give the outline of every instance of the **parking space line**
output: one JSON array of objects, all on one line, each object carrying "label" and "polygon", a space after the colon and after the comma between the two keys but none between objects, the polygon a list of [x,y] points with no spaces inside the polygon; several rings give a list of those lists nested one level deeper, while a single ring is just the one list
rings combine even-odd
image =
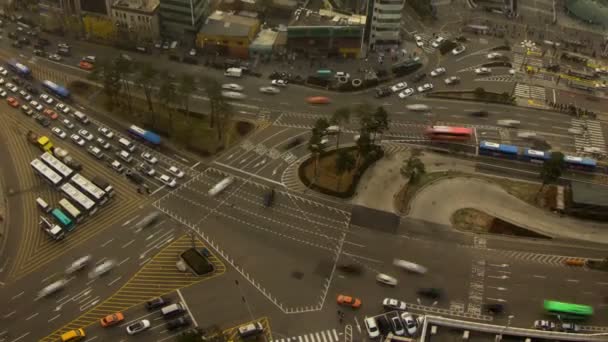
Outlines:
[{"label": "parking space line", "polygon": [[190,318],[194,324],[195,327],[198,327],[198,324],[192,313],[189,308],[189,307],[180,290],[179,289],[176,291],[182,303],[183,303]]}]

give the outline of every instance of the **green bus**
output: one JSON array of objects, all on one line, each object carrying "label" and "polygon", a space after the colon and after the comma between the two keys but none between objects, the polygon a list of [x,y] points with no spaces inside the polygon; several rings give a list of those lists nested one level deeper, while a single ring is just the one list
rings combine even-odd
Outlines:
[{"label": "green bus", "polygon": [[327,69],[320,69],[318,70],[317,71],[317,76],[320,78],[328,79],[329,78],[332,76],[332,71]]},{"label": "green bus", "polygon": [[60,223],[61,227],[68,231],[71,231],[74,227],[74,222],[66,215],[60,209],[56,208],[57,209],[53,209],[52,213],[51,213],[54,218]]},{"label": "green bus", "polygon": [[574,304],[556,301],[544,300],[544,308],[548,314],[560,316],[560,319],[578,319],[580,320],[585,319],[593,315],[593,308],[590,306],[578,304]]}]

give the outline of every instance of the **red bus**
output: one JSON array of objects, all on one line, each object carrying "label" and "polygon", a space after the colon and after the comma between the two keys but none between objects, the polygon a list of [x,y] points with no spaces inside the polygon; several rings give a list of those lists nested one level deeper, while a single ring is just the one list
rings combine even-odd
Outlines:
[{"label": "red bus", "polygon": [[426,134],[430,139],[437,140],[450,140],[465,141],[470,139],[473,133],[473,129],[471,128],[462,127],[440,126],[431,126],[426,129]]}]

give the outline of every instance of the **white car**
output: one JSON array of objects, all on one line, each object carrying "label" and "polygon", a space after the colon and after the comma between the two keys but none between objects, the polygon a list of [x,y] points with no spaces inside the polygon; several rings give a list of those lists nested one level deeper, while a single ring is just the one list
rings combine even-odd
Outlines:
[{"label": "white car", "polygon": [[413,336],[415,336],[417,332],[417,328],[418,326],[416,321],[411,314],[407,312],[403,312],[401,315],[401,318],[404,324],[407,331],[408,335]]},{"label": "white car", "polygon": [[430,72],[430,75],[433,77],[435,77],[443,74],[446,73],[446,69],[443,67],[438,67]]},{"label": "white car", "polygon": [[406,82],[400,82],[396,84],[390,87],[390,88],[393,93],[401,91],[408,87]]},{"label": "white car", "polygon": [[45,297],[58,291],[65,287],[66,283],[67,285],[67,280],[65,279],[60,279],[50,284],[44,288],[40,291],[39,290],[38,297],[40,298]]},{"label": "white car", "polygon": [[8,94],[7,93],[4,89],[0,88],[0,97],[2,98],[6,98]]},{"label": "white car", "polygon": [[422,47],[424,46],[424,42],[422,37],[418,35],[416,35],[414,36],[416,44],[418,47]]},{"label": "white car", "polygon": [[430,107],[426,105],[422,104],[413,104],[405,106],[407,109],[413,111],[429,111],[430,109]]},{"label": "white car", "polygon": [[70,108],[66,105],[62,103],[57,103],[56,108],[58,110],[65,114],[68,114],[70,112]]},{"label": "white car", "polygon": [[495,59],[499,58],[503,56],[501,53],[495,52],[491,52],[493,53],[489,53],[487,56],[488,59]]},{"label": "white car", "polygon": [[386,274],[380,273],[376,275],[376,281],[391,286],[396,286],[398,283],[397,279],[393,277]]},{"label": "white car", "polygon": [[364,324],[368,334],[369,338],[372,339],[376,338],[380,335],[380,331],[377,323],[374,317],[366,317],[364,320]]},{"label": "white car", "polygon": [[111,145],[104,139],[100,137],[99,136],[96,140],[97,144],[103,149],[105,150],[109,150],[111,147]]},{"label": "white car", "polygon": [[98,128],[98,132],[99,132],[103,135],[108,139],[112,139],[114,135],[114,134],[111,130],[106,127],[100,127]]},{"label": "white car", "polygon": [[112,168],[113,169],[119,173],[122,173],[124,170],[124,168],[120,162],[116,160],[113,160],[110,165]]},{"label": "white car", "polygon": [[30,95],[24,90],[20,90],[19,93],[22,98],[26,101],[31,101],[32,99],[31,95]]},{"label": "white car", "polygon": [[177,178],[181,178],[184,176],[184,172],[177,168],[178,167],[172,166],[168,169],[169,172]]},{"label": "white car", "polygon": [[340,72],[335,72],[337,73],[333,76],[336,78],[346,78],[346,79],[350,78],[350,74],[345,72],[339,71]]},{"label": "white car", "polygon": [[47,104],[53,104],[54,100],[52,97],[47,94],[41,94],[39,97],[41,100]]},{"label": "white car", "polygon": [[418,92],[422,93],[423,92],[429,91],[433,89],[433,84],[429,83],[425,83],[424,85],[420,86],[417,88]]},{"label": "white car", "polygon": [[127,326],[126,330],[129,335],[134,335],[143,331],[149,328],[150,328],[151,325],[149,320],[144,319],[133,323]]},{"label": "white car", "polygon": [[62,60],[62,57],[60,55],[56,54],[49,54],[48,57],[50,60],[56,61],[58,62]]},{"label": "white car", "polygon": [[88,141],[92,141],[94,138],[94,137],[91,133],[84,129],[80,129],[78,132],[78,134]]},{"label": "white car", "polygon": [[10,91],[14,93],[17,93],[19,90],[19,88],[15,85],[11,83],[6,83],[5,87]]},{"label": "white car", "polygon": [[93,279],[103,275],[110,271],[113,267],[114,267],[115,263],[113,260],[109,259],[97,265],[88,275],[90,279]]},{"label": "white car", "polygon": [[196,56],[197,52],[195,48],[193,48],[189,51],[189,55],[192,56]]},{"label": "white car", "polygon": [[538,320],[534,321],[534,327],[535,329],[544,330],[549,330],[547,331],[555,330],[556,326],[557,325],[553,322],[548,320]]},{"label": "white car", "polygon": [[32,108],[38,112],[39,112],[43,111],[44,107],[36,101],[35,100],[31,100],[30,103],[31,108]]},{"label": "white car", "polygon": [[288,83],[286,80],[279,79],[275,79],[271,81],[271,85],[274,86],[282,87],[286,87]]},{"label": "white car", "polygon": [[238,92],[230,91],[222,91],[221,94],[223,97],[231,99],[245,99],[246,97],[246,95]]},{"label": "white car", "polygon": [[407,88],[398,94],[399,98],[403,99],[408,97],[414,94],[415,90],[412,88]]},{"label": "white car", "polygon": [[403,336],[405,333],[405,329],[402,321],[400,317],[398,316],[394,316],[390,318],[390,319],[393,330],[396,336]]},{"label": "white car", "polygon": [[460,45],[452,50],[452,55],[458,55],[462,53],[466,50],[466,47],[464,45]]},{"label": "white car", "polygon": [[406,310],[406,303],[402,301],[396,299],[390,298],[386,298],[382,301],[382,305],[387,309],[396,310]]},{"label": "white car", "polygon": [[515,75],[516,74],[516,70],[514,69],[510,69],[509,72],[510,75]]},{"label": "white car", "polygon": [[445,41],[447,40],[439,35],[432,43],[432,47],[437,48]]},{"label": "white car", "polygon": [[177,184],[175,179],[163,174],[162,173],[158,179],[166,185],[172,188],[176,186],[176,184]]},{"label": "white car", "polygon": [[475,69],[475,73],[479,75],[488,74],[492,73],[491,72],[491,69],[486,67],[480,67],[482,68],[477,68]]},{"label": "white car", "polygon": [[0,75],[5,76],[9,75],[8,74],[8,71],[3,67],[0,67]]},{"label": "white car", "polygon": [[446,78],[444,81],[446,85],[452,85],[456,84],[460,82],[460,78],[456,76],[453,76]]},{"label": "white car", "polygon": [[67,135],[63,130],[58,127],[54,127],[51,129],[53,133],[54,134],[61,139],[65,139]]},{"label": "white car", "polygon": [[394,259],[393,264],[393,265],[401,268],[407,271],[421,274],[425,274],[428,270],[424,267],[415,263],[399,259]]},{"label": "white car", "polygon": [[84,268],[89,263],[92,258],[91,255],[86,255],[76,260],[67,268],[66,267],[65,273],[69,275],[70,274],[74,273]]},{"label": "white car", "polygon": [[151,166],[145,163],[141,163],[138,168],[140,171],[148,176],[154,176],[156,172]]},{"label": "white car", "polygon": [[222,85],[222,89],[234,91],[243,91],[244,89],[245,88],[237,84],[231,83],[229,84],[224,84]]},{"label": "white car", "polygon": [[280,89],[272,86],[264,86],[266,87],[261,87],[259,88],[260,92],[267,94],[276,94],[280,93]]},{"label": "white car", "polygon": [[3,85],[5,82],[4,78],[1,78],[0,76],[0,85]]},{"label": "white car", "polygon": [[150,153],[148,152],[143,152],[141,155],[142,158],[147,162],[151,164],[156,164],[158,161],[158,159]]},{"label": "white car", "polygon": [[76,134],[72,134],[70,137],[73,143],[74,143],[79,146],[84,146],[85,144],[85,140],[80,137],[80,136]]},{"label": "white car", "polygon": [[75,127],[73,123],[71,123],[68,119],[64,119],[63,118],[62,123],[65,127],[69,129],[73,129]]}]

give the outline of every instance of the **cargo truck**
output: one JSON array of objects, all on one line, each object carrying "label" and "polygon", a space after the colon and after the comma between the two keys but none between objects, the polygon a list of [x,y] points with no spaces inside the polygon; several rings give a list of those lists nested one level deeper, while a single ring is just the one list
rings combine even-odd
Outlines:
[{"label": "cargo truck", "polygon": [[40,223],[41,227],[52,239],[57,240],[63,239],[65,237],[65,233],[63,229],[58,225],[53,224],[44,217],[40,217],[41,219]]},{"label": "cargo truck", "polygon": [[49,152],[62,161],[69,167],[77,171],[82,171],[82,165],[70,156],[68,151],[64,149],[54,146],[50,139],[46,136],[38,134],[32,131],[28,131],[27,136],[28,140],[34,145],[44,152]]}]

